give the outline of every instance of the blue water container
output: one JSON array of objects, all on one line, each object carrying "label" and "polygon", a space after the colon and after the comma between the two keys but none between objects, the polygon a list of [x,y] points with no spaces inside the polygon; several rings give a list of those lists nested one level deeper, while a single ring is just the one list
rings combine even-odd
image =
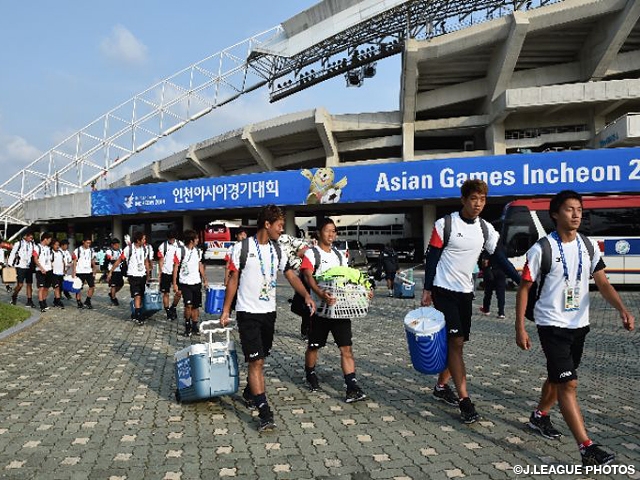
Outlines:
[{"label": "blue water container", "polygon": [[417,371],[427,374],[438,374],[446,368],[448,348],[444,314],[432,307],[422,307],[411,311],[406,315],[404,322],[410,355],[413,366]]},{"label": "blue water container", "polygon": [[205,307],[205,312],[209,314],[221,314],[223,308],[226,289],[225,285],[212,285],[207,288],[206,294]]}]

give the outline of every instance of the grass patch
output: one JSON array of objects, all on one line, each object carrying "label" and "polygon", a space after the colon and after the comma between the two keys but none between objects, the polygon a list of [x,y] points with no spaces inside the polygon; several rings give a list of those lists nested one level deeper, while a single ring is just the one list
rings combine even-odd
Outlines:
[{"label": "grass patch", "polygon": [[22,322],[30,317],[31,312],[21,307],[15,306],[8,304],[0,304],[0,331],[6,330]]}]

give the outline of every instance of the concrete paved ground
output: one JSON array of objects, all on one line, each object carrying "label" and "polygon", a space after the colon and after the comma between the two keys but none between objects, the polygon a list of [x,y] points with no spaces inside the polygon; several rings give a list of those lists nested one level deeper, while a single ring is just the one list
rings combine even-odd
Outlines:
[{"label": "concrete paved ground", "polygon": [[[176,336],[176,322],[168,322],[162,312],[141,328],[130,323],[126,286],[120,307],[109,306],[105,285],[99,285],[92,312],[69,307],[44,313],[38,323],[0,342],[0,477],[22,479],[190,479],[230,477],[252,479],[344,478],[361,480],[373,478],[406,479],[442,478],[514,479],[513,465],[579,464],[578,451],[570,435],[551,442],[530,431],[525,424],[538,396],[545,372],[543,355],[535,335],[533,350],[523,353],[515,345],[513,331],[514,292],[508,293],[507,320],[475,315],[471,339],[465,350],[472,397],[483,420],[469,427],[459,421],[457,409],[434,401],[430,394],[435,379],[416,372],[410,364],[402,321],[405,314],[418,305],[418,300],[388,299],[380,288],[366,318],[354,320],[354,346],[359,380],[369,399],[347,406],[337,347],[323,349],[318,366],[322,392],[309,393],[302,382],[304,345],[299,336],[299,321],[288,309],[289,286],[279,287],[277,331],[273,354],[267,361],[267,391],[279,429],[266,435],[257,433],[257,421],[236,395],[187,405],[175,402],[174,352],[197,340]],[[639,336],[622,330],[615,312],[593,293],[592,324],[580,373],[580,399],[591,436],[617,453],[619,464],[633,464],[640,470]],[[622,292],[623,296],[639,318],[640,292]],[[567,435],[568,431],[557,410],[552,413],[556,426]],[[207,267],[211,279],[221,279],[220,267]],[[245,368],[241,365],[241,389],[245,382]],[[613,478],[640,478],[637,473]]]}]

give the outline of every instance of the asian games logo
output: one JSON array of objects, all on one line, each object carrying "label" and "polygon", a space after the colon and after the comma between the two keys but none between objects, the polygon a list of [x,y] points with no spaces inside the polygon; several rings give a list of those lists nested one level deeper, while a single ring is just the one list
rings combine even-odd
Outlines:
[{"label": "asian games logo", "polygon": [[615,252],[621,255],[625,255],[629,253],[630,249],[630,245],[628,241],[626,240],[618,240],[615,245]]}]

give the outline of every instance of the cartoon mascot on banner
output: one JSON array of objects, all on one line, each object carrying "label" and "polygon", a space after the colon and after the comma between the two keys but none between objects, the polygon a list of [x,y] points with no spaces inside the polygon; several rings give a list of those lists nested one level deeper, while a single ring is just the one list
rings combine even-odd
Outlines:
[{"label": "cartoon mascot on banner", "polygon": [[340,181],[334,183],[335,177],[333,169],[328,167],[316,169],[315,174],[306,168],[300,173],[310,181],[309,192],[306,201],[307,204],[329,204],[338,203],[341,197],[342,190],[347,186],[347,177],[343,177]]}]

